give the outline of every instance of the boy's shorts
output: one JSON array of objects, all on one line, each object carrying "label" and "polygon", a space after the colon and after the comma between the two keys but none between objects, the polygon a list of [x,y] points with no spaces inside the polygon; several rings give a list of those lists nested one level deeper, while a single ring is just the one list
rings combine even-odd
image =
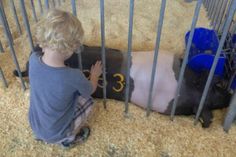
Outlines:
[{"label": "boy's shorts", "polygon": [[63,142],[73,142],[75,139],[76,134],[79,132],[81,127],[83,127],[87,121],[90,116],[90,113],[92,109],[93,103],[93,99],[91,98],[85,98],[81,96],[79,96],[78,99],[78,104],[74,113],[74,117],[71,123],[71,126],[66,136],[66,137],[61,140],[55,143],[61,144]]}]

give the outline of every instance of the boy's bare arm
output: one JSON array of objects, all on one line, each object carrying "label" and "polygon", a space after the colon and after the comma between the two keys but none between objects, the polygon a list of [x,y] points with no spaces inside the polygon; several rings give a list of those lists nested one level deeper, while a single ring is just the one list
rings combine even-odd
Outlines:
[{"label": "boy's bare arm", "polygon": [[101,61],[97,61],[94,66],[93,64],[90,71],[91,76],[90,74],[90,82],[92,83],[93,89],[93,93],[95,92],[98,84],[99,77],[102,73],[102,66]]}]

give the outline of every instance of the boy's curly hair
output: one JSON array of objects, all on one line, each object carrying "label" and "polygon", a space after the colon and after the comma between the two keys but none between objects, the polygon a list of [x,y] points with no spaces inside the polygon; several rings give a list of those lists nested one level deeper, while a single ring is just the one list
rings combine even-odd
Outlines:
[{"label": "boy's curly hair", "polygon": [[47,15],[46,15],[41,23],[40,23],[36,33],[36,36],[38,43],[42,48],[47,47],[62,54],[66,54],[74,51],[80,47],[82,43],[84,32],[80,21],[74,16],[70,13],[56,9],[49,11]]}]

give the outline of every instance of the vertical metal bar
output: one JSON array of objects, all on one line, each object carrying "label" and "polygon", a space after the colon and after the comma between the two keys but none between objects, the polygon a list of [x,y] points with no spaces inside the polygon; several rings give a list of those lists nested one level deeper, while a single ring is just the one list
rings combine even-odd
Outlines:
[{"label": "vertical metal bar", "polygon": [[220,0],[218,0],[216,4],[216,6],[213,12],[213,14],[211,22],[210,22],[212,26],[214,25],[216,16],[217,16],[218,11],[219,13],[220,5]]},{"label": "vertical metal bar", "polygon": [[0,10],[0,18],[2,21],[3,26],[6,37],[8,41],[9,45],[11,51],[10,51],[13,58],[14,62],[16,66],[16,68],[20,77],[22,88],[25,90],[26,89],[25,84],[22,77],[20,69],[17,58],[15,52],[13,44],[10,38],[10,35],[7,29],[7,25],[5,19],[4,21],[3,11],[1,7]]},{"label": "vertical metal bar", "polygon": [[58,1],[59,0],[56,0],[55,3],[55,7],[59,6]]},{"label": "vertical metal bar", "polygon": [[40,14],[43,15],[43,9],[41,0],[38,0],[38,4],[40,9]]},{"label": "vertical metal bar", "polygon": [[153,88],[154,81],[155,79],[157,66],[158,56],[159,49],[161,37],[161,34],[163,25],[165,10],[166,4],[166,0],[162,0],[160,12],[159,20],[157,28],[157,34],[156,38],[155,51],[154,56],[152,69],[151,80],[149,89],[149,93],[147,105],[147,116],[149,116],[151,110],[152,104]]},{"label": "vertical metal bar", "polygon": [[208,12],[209,10],[209,8],[211,0],[208,0],[206,6]]},{"label": "vertical metal bar", "polygon": [[128,114],[129,108],[129,103],[128,105],[129,98],[130,82],[130,73],[131,59],[132,43],[133,24],[134,5],[134,0],[130,0],[129,15],[129,23],[128,40],[128,44],[127,59],[126,76],[126,80],[125,97],[125,114]]},{"label": "vertical metal bar", "polygon": [[44,1],[45,5],[44,3],[46,11],[50,10],[49,9],[49,0],[46,0]]},{"label": "vertical metal bar", "polygon": [[8,86],[8,84],[6,80],[3,72],[0,66],[0,76],[2,79],[4,87],[7,88]]},{"label": "vertical metal bar", "polygon": [[0,52],[4,52],[4,51],[1,41],[0,42]]},{"label": "vertical metal bar", "polygon": [[209,0],[204,0],[204,5],[207,10],[207,7]]},{"label": "vertical metal bar", "polygon": [[235,118],[236,114],[236,93],[234,90],[234,93],[231,98],[227,113],[225,117],[224,123],[223,126],[224,132],[225,130],[228,134],[229,128],[230,130],[231,125],[233,122]]},{"label": "vertical metal bar", "polygon": [[209,0],[206,0],[205,5],[206,9],[209,3]]},{"label": "vertical metal bar", "polygon": [[[73,15],[77,17],[76,6],[76,1],[75,0],[71,0],[72,12],[73,10]],[[79,49],[77,52],[78,55],[79,67],[82,72],[83,67],[82,66],[82,59],[81,52]]]},{"label": "vertical metal bar", "polygon": [[232,29],[232,35],[234,35],[236,31],[236,22],[235,22]]},{"label": "vertical metal bar", "polygon": [[35,6],[33,0],[30,0],[31,7],[33,14],[33,16],[36,23],[38,21],[35,9]]},{"label": "vertical metal bar", "polygon": [[[2,13],[3,19],[1,20],[4,20],[6,24],[7,31],[8,31],[11,42],[14,44],[13,38],[11,33],[9,25],[7,19],[4,8],[2,1],[3,0],[0,0],[0,8],[2,9]],[[3,24],[3,21],[2,22]]]},{"label": "vertical metal bar", "polygon": [[228,7],[225,13],[225,18],[223,18],[223,21],[220,25],[219,29],[219,33],[223,33],[222,32],[225,26],[226,22],[227,19],[230,11],[231,5],[232,7],[233,0],[229,0],[231,1],[229,2]]},{"label": "vertical metal bar", "polygon": [[223,3],[221,11],[217,22],[215,28],[215,29],[219,34],[219,31],[220,25],[223,19],[226,9],[228,1],[229,0],[223,0]]},{"label": "vertical metal bar", "polygon": [[[229,32],[227,33],[232,35],[233,29],[235,24],[234,20],[232,20],[228,31]],[[227,38],[226,41],[227,42],[228,42]]]},{"label": "vertical metal bar", "polygon": [[33,51],[34,50],[34,46],[31,32],[29,23],[28,18],[28,17],[25,6],[24,0],[20,0],[19,3],[20,1],[20,5],[23,18],[24,24],[28,35],[29,43],[30,41],[31,50]]},{"label": "vertical metal bar", "polygon": [[192,42],[192,41],[194,34],[195,29],[198,19],[201,6],[202,2],[202,0],[198,0],[197,4],[195,8],[195,12],[193,18],[191,28],[190,35],[188,39],[187,46],[185,53],[184,59],[182,64],[180,74],[179,76],[177,88],[175,97],[171,112],[171,120],[173,120],[176,108],[177,103],[179,98],[179,95],[183,79],[184,75],[184,73],[188,60],[188,58]]},{"label": "vertical metal bar", "polygon": [[211,1],[209,5],[208,18],[209,16],[210,13],[209,13],[212,9],[214,1],[215,0],[211,0]]},{"label": "vertical metal bar", "polygon": [[216,1],[214,0],[212,0],[210,4],[210,8],[207,14],[209,19],[212,19],[210,17],[212,13],[214,6],[214,5]]},{"label": "vertical metal bar", "polygon": [[102,48],[101,52],[102,58],[102,63],[103,67],[102,65],[103,75],[103,103],[105,110],[106,108],[106,97],[107,99],[106,90],[106,85],[107,87],[106,80],[106,61],[105,46],[105,27],[104,12],[104,0],[100,0],[100,11],[101,27],[101,42]]},{"label": "vertical metal bar", "polygon": [[61,0],[58,0],[58,5],[61,6]]},{"label": "vertical metal bar", "polygon": [[76,1],[75,0],[71,0],[71,3],[73,15],[77,17],[76,5]]},{"label": "vertical metal bar", "polygon": [[236,6],[236,0],[234,0],[232,3],[231,7],[230,5],[230,10],[227,18],[226,23],[224,27],[222,36],[220,41],[219,46],[217,50],[217,52],[214,59],[210,72],[205,86],[198,109],[194,124],[196,125],[204,104],[209,88],[214,74],[219,57],[225,41],[229,28],[235,12]]},{"label": "vertical metal bar", "polygon": [[55,8],[55,0],[52,0],[52,7]]},{"label": "vertical metal bar", "polygon": [[216,27],[216,26],[219,20],[220,20],[219,17],[221,15],[222,11],[223,4],[224,0],[220,0],[219,9],[219,10],[216,16],[215,17],[213,25],[213,28],[215,31]]},{"label": "vertical metal bar", "polygon": [[82,60],[81,54],[81,50],[79,48],[77,51],[78,57],[78,61],[79,65],[78,65],[80,70],[83,71]]},{"label": "vertical metal bar", "polygon": [[13,13],[17,28],[18,31],[21,36],[22,33],[21,26],[20,25],[16,10],[14,2],[14,0],[10,0],[10,6]]},{"label": "vertical metal bar", "polygon": [[214,0],[212,9],[210,13],[209,18],[211,21],[212,23],[214,11],[216,10],[217,1],[215,0]]}]

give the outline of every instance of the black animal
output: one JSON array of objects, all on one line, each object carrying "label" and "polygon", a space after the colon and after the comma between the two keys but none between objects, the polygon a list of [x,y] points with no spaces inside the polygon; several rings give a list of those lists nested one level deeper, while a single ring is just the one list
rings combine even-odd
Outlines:
[{"label": "black animal", "polygon": [[[196,114],[198,107],[202,94],[208,75],[208,70],[200,74],[195,73],[187,67],[184,75],[184,79],[182,85],[179,99],[176,110],[176,115],[189,115]],[[119,81],[122,79],[125,81],[126,63],[126,56],[120,50],[106,48],[106,75],[107,81],[106,85],[107,91],[107,98],[119,100],[124,101],[125,96],[125,82],[124,84]],[[230,100],[231,94],[224,88],[220,85],[223,81],[221,77],[214,76],[213,80],[210,87],[206,101],[204,107],[200,116],[200,121],[203,127],[208,127],[211,123],[213,117],[212,110],[224,108],[228,106]],[[84,45],[81,49],[81,53],[83,60],[83,71],[86,76],[89,77],[89,72],[91,65],[95,63],[97,60],[101,60],[101,47],[92,47]],[[66,65],[72,68],[78,68],[79,65],[78,60],[78,56],[75,52],[69,59],[65,61]],[[176,80],[178,79],[179,71],[181,64],[181,58],[175,58],[175,63],[173,63],[173,71],[175,71],[176,76]],[[97,98],[102,98],[103,96],[102,88],[103,84],[102,77],[99,83],[99,87],[93,96]],[[130,97],[135,87],[134,82],[132,76],[130,79]],[[28,76],[29,63],[27,62],[26,66],[26,70],[22,72],[22,76],[24,77]],[[170,114],[171,108],[173,103],[173,99],[169,104],[167,110],[162,114]],[[35,53],[42,53],[42,49],[37,46],[34,50]],[[19,76],[17,70],[13,71],[15,76]]]}]

